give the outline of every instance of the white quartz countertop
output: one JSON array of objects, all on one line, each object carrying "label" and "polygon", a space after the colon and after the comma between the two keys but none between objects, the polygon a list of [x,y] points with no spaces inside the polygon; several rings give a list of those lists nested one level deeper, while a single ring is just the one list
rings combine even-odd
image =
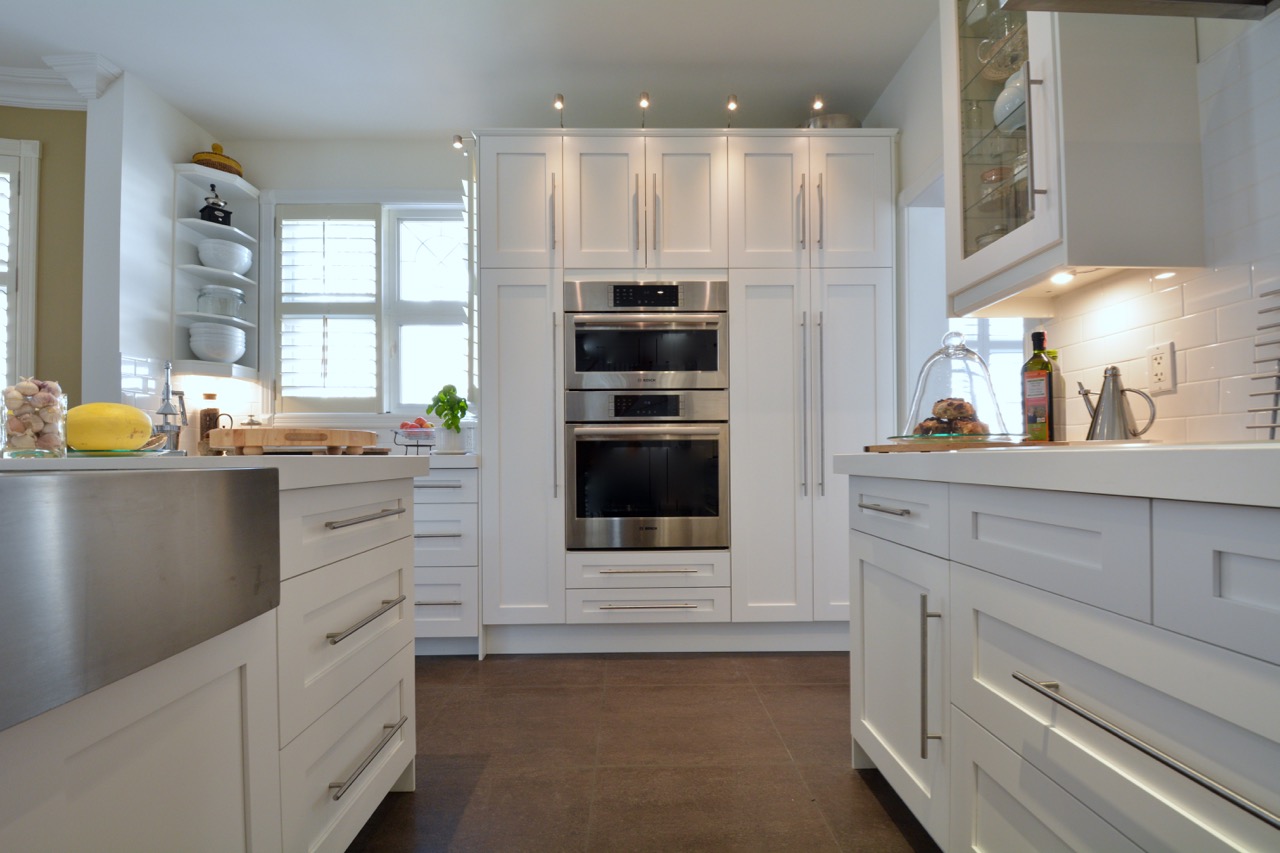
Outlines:
[{"label": "white quartz countertop", "polygon": [[446,457],[353,455],[347,456],[298,455],[223,456],[163,456],[137,457],[80,457],[56,459],[0,459],[0,476],[9,473],[36,473],[65,471],[248,468],[273,467],[279,469],[280,489],[293,489],[426,476],[437,459]]},{"label": "white quartz countertop", "polygon": [[1084,444],[1056,447],[969,449],[953,451],[843,454],[834,456],[834,470],[840,474],[949,482],[1274,507],[1280,507],[1280,442],[1243,442],[1219,444],[1129,444],[1092,447]]}]

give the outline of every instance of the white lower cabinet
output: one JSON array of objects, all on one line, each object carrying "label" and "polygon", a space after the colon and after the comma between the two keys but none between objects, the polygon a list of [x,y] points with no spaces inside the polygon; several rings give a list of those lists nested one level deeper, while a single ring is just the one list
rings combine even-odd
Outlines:
[{"label": "white lower cabinet", "polygon": [[951,707],[952,814],[951,829],[946,847],[949,851],[998,851],[1002,853],[1052,853],[1083,850],[1113,853],[1137,853],[1141,849],[962,712]]},{"label": "white lower cabinet", "polygon": [[413,606],[416,636],[422,638],[453,637],[477,637],[479,632],[479,541],[478,470],[472,469],[437,468],[426,477],[416,477],[414,487],[414,585]]},{"label": "white lower cabinet", "polygon": [[727,588],[689,588],[598,589],[571,589],[566,592],[569,623],[594,623],[603,624],[697,622],[725,622],[729,620],[730,597]]},{"label": "white lower cabinet", "polygon": [[948,568],[944,559],[858,532],[850,533],[851,573],[851,721],[853,740],[874,762],[905,803],[935,839],[946,837],[948,810],[948,739],[945,731],[947,694],[946,639],[943,618],[947,608]]}]

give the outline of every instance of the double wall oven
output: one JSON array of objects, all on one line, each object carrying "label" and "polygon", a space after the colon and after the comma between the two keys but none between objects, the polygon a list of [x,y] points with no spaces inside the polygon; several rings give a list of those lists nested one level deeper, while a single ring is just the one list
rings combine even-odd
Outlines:
[{"label": "double wall oven", "polygon": [[565,281],[565,350],[566,537],[570,550],[643,549],[723,549],[729,546],[728,465],[728,290],[726,281],[660,281],[652,282],[573,280]]}]

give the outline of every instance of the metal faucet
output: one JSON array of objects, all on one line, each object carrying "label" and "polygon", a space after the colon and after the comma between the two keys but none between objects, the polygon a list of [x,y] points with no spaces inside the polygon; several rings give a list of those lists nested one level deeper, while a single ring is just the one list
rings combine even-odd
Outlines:
[{"label": "metal faucet", "polygon": [[[164,450],[177,456],[185,452],[178,449],[179,436],[182,428],[189,424],[185,404],[185,396],[183,391],[173,391],[171,387],[171,361],[165,361],[165,378],[161,405],[155,413],[162,418],[162,423],[153,427],[153,434],[162,434],[166,436]],[[174,407],[173,398],[178,397],[178,406]],[[173,423],[169,420],[176,416],[179,422]]]}]

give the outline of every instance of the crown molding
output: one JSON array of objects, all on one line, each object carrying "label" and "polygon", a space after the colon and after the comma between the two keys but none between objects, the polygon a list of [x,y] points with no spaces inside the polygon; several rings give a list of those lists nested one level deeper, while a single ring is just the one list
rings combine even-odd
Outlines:
[{"label": "crown molding", "polygon": [[122,69],[95,53],[43,56],[42,60],[53,70],[9,67],[0,67],[0,105],[40,109],[87,110],[87,100],[99,98],[122,73]]},{"label": "crown molding", "polygon": [[98,54],[85,53],[81,54],[53,55],[41,57],[44,62],[64,77],[76,91],[86,100],[99,98],[106,90],[123,72],[118,66]]}]

